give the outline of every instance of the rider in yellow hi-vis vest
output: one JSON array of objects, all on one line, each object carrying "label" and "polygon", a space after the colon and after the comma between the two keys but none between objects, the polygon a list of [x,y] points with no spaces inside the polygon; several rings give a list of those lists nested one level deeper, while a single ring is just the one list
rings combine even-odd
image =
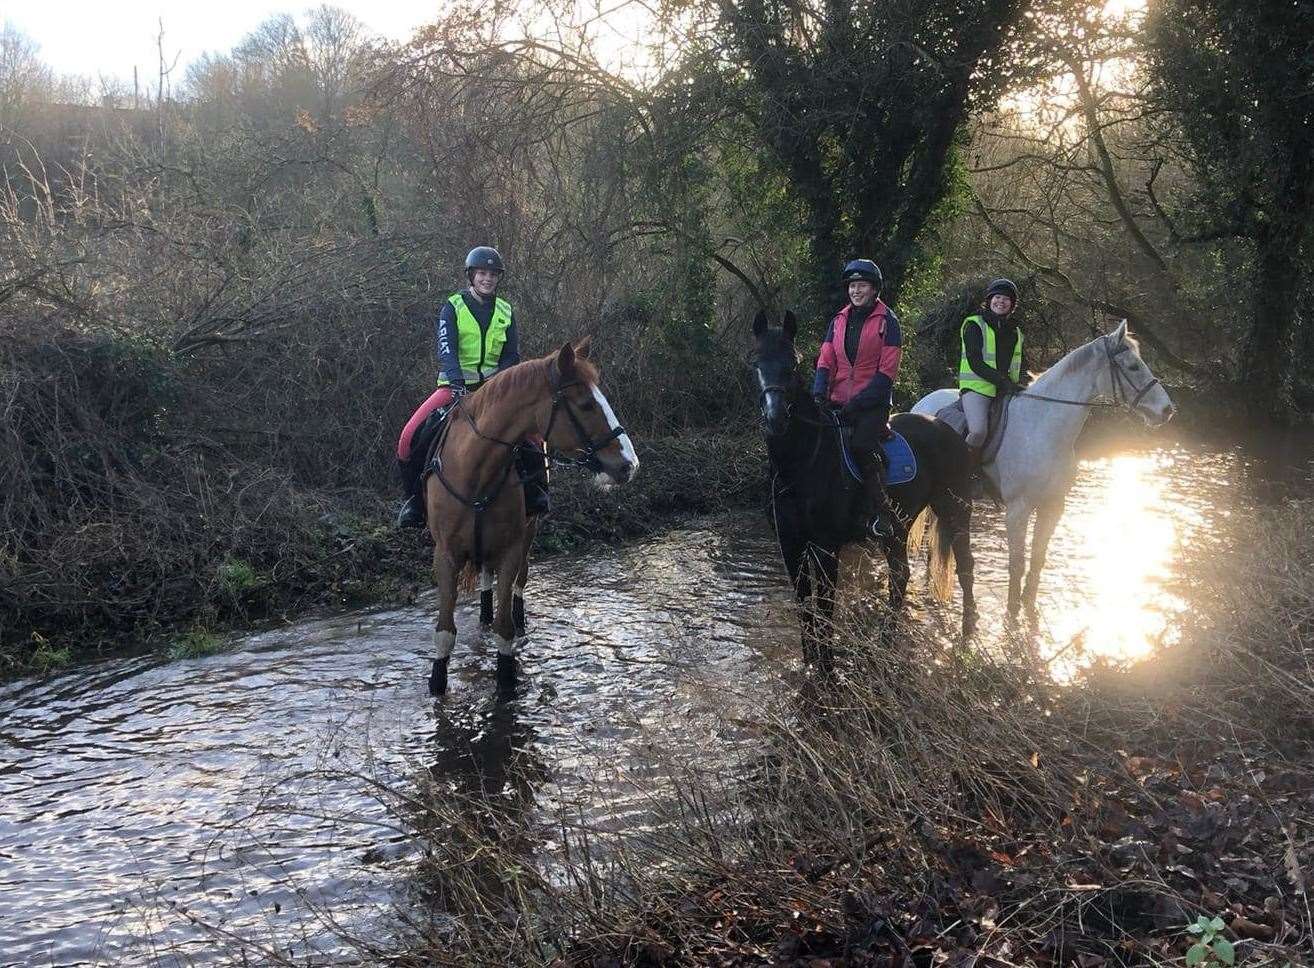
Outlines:
[{"label": "rider in yellow hi-vis vest", "polygon": [[1008,279],[996,279],[986,290],[985,305],[980,313],[964,320],[961,329],[961,355],[959,369],[959,386],[968,427],[967,441],[974,462],[979,461],[981,449],[987,439],[991,402],[997,395],[1016,393],[1021,390],[1023,336],[1012,317],[1018,302],[1018,288]]},{"label": "rider in yellow hi-vis vest", "polygon": [[[413,414],[399,438],[397,454],[407,498],[397,517],[399,527],[423,527],[425,514],[421,486],[428,443],[435,425],[428,418],[478,387],[497,372],[520,362],[516,321],[511,304],[496,294],[505,268],[500,252],[489,246],[477,246],[466,256],[465,267],[469,288],[451,295],[443,305],[436,324],[437,388]],[[541,448],[524,448],[519,452],[520,476],[524,483],[527,514],[542,514],[548,510],[547,474],[545,458]]]}]

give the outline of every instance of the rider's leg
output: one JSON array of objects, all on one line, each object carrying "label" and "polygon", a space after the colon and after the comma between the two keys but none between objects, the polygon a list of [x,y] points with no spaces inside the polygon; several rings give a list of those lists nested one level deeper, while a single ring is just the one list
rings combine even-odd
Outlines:
[{"label": "rider's leg", "polygon": [[397,449],[398,466],[406,497],[399,511],[396,523],[398,527],[423,527],[425,520],[424,498],[420,488],[427,445],[427,441],[422,439],[421,429],[434,411],[451,404],[453,392],[445,386],[440,388],[421,404],[408,421],[399,438]]},{"label": "rider's leg", "polygon": [[518,452],[518,471],[524,487],[526,514],[531,517],[548,513],[550,506],[548,485],[549,481],[547,463],[541,438],[530,438],[529,445]]},{"label": "rider's leg", "polygon": [[862,413],[856,420],[852,440],[854,455],[864,479],[864,486],[872,513],[868,525],[868,533],[877,539],[884,540],[894,537],[898,526],[897,518],[890,507],[883,483],[885,463],[881,442],[888,431],[888,415],[884,409]]},{"label": "rider's leg", "polygon": [[988,437],[990,408],[992,401],[990,397],[970,390],[966,390],[961,393],[964,414],[968,425],[966,441],[969,449],[971,473],[972,497],[977,498],[982,497],[984,492],[984,483],[980,466],[982,451]]}]

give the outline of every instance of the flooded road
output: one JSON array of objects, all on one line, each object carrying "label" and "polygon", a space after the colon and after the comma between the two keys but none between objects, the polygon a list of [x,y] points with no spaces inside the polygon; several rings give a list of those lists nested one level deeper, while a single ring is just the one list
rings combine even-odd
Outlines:
[{"label": "flooded road", "polygon": [[[496,794],[516,783],[544,816],[564,802],[606,829],[631,829],[647,822],[660,781],[656,748],[664,743],[701,744],[731,760],[736,745],[755,741],[747,724],[797,661],[797,630],[775,547],[762,515],[743,514],[699,522],[649,541],[541,563],[532,571],[528,599],[530,637],[521,650],[523,682],[514,701],[498,703],[493,688],[494,652],[480,641],[470,602],[461,607],[450,694],[436,703],[426,693],[432,612],[427,599],[410,608],[312,621],[240,640],[224,655],[172,662],[143,658],[109,661],[52,678],[0,686],[0,964],[223,963],[242,939],[251,949],[331,957],[340,931],[384,925],[414,857],[379,788],[412,788],[420,770],[455,788]],[[1055,537],[1042,590],[1041,651],[1061,678],[1095,657],[1135,658],[1173,634],[1174,615],[1185,607],[1174,586],[1188,564],[1180,546],[1203,540],[1224,551],[1231,517],[1257,498],[1256,476],[1240,456],[1168,446],[1086,461]],[[1007,583],[1002,513],[981,505],[977,517],[978,594],[988,637],[997,631]]]}]

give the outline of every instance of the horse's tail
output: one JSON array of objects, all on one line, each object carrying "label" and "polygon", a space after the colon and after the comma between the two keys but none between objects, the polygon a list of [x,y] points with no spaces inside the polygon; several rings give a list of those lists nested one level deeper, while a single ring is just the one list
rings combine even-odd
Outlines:
[{"label": "horse's tail", "polygon": [[472,560],[465,564],[458,576],[457,584],[458,594],[464,595],[473,592],[478,585],[480,570]]},{"label": "horse's tail", "polygon": [[907,543],[908,552],[915,554],[921,551],[928,526],[935,516],[928,506],[915,518],[908,530]]},{"label": "horse's tail", "polygon": [[923,514],[928,518],[927,527],[933,522],[934,526],[931,530],[929,571],[930,575],[930,589],[933,596],[938,602],[946,602],[950,600],[955,561],[953,546],[954,530],[951,522],[936,514],[928,508]]}]

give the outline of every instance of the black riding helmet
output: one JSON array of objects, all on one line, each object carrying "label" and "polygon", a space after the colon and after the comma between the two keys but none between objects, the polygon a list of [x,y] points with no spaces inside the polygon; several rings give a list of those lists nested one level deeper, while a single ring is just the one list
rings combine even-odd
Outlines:
[{"label": "black riding helmet", "polygon": [[1000,278],[991,282],[986,291],[984,297],[986,304],[995,295],[1001,294],[1009,297],[1012,302],[1012,308],[1016,308],[1019,301],[1019,292],[1017,286],[1011,281],[1005,278]]},{"label": "black riding helmet", "polygon": [[850,261],[845,265],[842,275],[842,282],[846,284],[853,281],[866,281],[871,283],[875,286],[878,296],[883,284],[883,278],[880,270],[872,260],[866,259],[855,259]]},{"label": "black riding helmet", "polygon": [[465,268],[468,279],[475,269],[484,269],[501,273],[505,273],[505,266],[502,258],[497,250],[490,246],[477,246],[468,253],[465,262]]}]

